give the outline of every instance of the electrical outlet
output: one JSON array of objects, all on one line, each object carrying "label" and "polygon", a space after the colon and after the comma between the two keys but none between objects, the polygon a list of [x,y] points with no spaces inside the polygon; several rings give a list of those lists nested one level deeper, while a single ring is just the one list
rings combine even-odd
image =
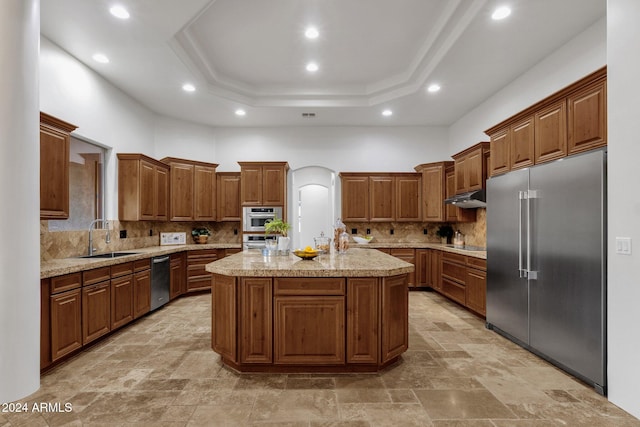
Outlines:
[{"label": "electrical outlet", "polygon": [[428,234],[428,229],[426,228],[423,229],[423,234],[426,235]]},{"label": "electrical outlet", "polygon": [[351,230],[351,234],[354,235],[358,234],[357,233],[357,228],[352,228]]},{"label": "electrical outlet", "polygon": [[390,234],[393,235],[394,235],[394,229],[390,229]]},{"label": "electrical outlet", "polygon": [[371,234],[371,232],[369,228],[366,229],[366,234],[369,235]]},{"label": "electrical outlet", "polygon": [[127,230],[120,230],[119,232],[119,236],[121,239],[126,238],[127,238]]},{"label": "electrical outlet", "polygon": [[236,235],[238,234],[238,229],[236,228],[235,227],[233,231],[235,236]]},{"label": "electrical outlet", "polygon": [[149,236],[153,236],[153,231],[151,228],[149,231]]}]

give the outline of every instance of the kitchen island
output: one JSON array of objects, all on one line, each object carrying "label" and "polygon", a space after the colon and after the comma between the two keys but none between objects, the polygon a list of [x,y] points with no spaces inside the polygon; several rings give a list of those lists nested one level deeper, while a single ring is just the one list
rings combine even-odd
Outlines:
[{"label": "kitchen island", "polygon": [[413,265],[376,250],[355,248],[344,254],[331,253],[319,256],[313,260],[301,260],[292,254],[284,256],[263,256],[259,250],[248,250],[208,264],[205,269],[214,274],[212,284],[212,349],[221,355],[224,364],[240,372],[375,372],[395,362],[408,347],[408,298],[407,275],[415,269]]}]

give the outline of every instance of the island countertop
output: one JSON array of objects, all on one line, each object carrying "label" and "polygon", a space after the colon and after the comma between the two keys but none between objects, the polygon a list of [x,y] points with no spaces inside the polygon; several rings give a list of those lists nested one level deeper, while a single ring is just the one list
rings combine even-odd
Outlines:
[{"label": "island countertop", "polygon": [[246,250],[206,265],[207,272],[228,276],[245,277],[386,277],[409,273],[414,271],[414,265],[379,251],[361,248],[351,248],[344,254],[333,253],[320,255],[312,260],[302,260],[293,254],[274,256],[263,256],[260,250]]}]

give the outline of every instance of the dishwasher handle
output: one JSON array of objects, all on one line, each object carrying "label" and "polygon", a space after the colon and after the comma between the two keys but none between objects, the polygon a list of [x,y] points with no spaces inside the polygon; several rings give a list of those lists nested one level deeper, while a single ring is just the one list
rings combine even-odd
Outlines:
[{"label": "dishwasher handle", "polygon": [[152,262],[153,264],[157,264],[165,262],[169,260],[170,258],[170,256],[164,256],[166,257],[158,258],[160,257],[154,258],[152,258]]}]

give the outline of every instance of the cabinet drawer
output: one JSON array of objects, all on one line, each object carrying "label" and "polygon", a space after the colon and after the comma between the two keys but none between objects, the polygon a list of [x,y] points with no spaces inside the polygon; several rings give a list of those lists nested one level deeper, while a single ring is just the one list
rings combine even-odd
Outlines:
[{"label": "cabinet drawer", "polygon": [[113,278],[123,276],[128,274],[132,274],[134,269],[134,263],[132,262],[129,262],[120,264],[112,265],[111,268],[111,277]]},{"label": "cabinet drawer", "polygon": [[107,280],[111,279],[110,267],[106,267],[98,268],[82,272],[83,282],[83,286],[91,285],[97,283]]},{"label": "cabinet drawer", "polygon": [[81,287],[82,283],[82,277],[80,272],[51,278],[51,288],[50,293],[53,294]]},{"label": "cabinet drawer", "polygon": [[468,258],[467,256],[467,265],[468,267],[482,270],[486,271],[487,267],[486,259],[482,259],[469,256]]},{"label": "cabinet drawer", "polygon": [[465,287],[462,285],[443,277],[442,282],[442,293],[460,304],[465,305],[466,298],[466,294]]},{"label": "cabinet drawer", "polygon": [[442,266],[442,275],[447,277],[453,280],[458,281],[464,284],[466,275],[466,266],[451,262],[445,259],[443,255]]},{"label": "cabinet drawer", "polygon": [[274,285],[274,295],[345,295],[345,278],[276,278]]},{"label": "cabinet drawer", "polygon": [[134,271],[137,272],[142,271],[148,269],[150,269],[150,258],[146,259],[143,259],[134,261]]},{"label": "cabinet drawer", "polygon": [[443,251],[442,257],[443,261],[449,261],[453,263],[457,263],[465,265],[467,261],[467,257],[464,255]]},{"label": "cabinet drawer", "polygon": [[201,260],[207,260],[212,259],[212,261],[207,261],[210,262],[217,260],[217,250],[215,249],[210,250],[193,250],[188,252],[187,259],[190,264],[193,261],[197,262]]},{"label": "cabinet drawer", "polygon": [[414,249],[410,248],[391,248],[390,251],[390,255],[400,258],[412,258],[416,255]]}]

